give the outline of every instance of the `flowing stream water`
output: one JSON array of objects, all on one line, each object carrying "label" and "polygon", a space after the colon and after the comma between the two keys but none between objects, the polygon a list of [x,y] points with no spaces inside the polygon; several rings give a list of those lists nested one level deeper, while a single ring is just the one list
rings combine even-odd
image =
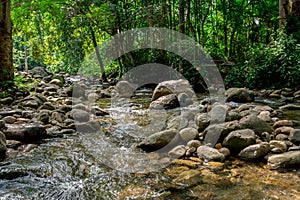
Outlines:
[{"label": "flowing stream water", "polygon": [[[98,104],[110,111],[110,116],[102,118],[102,132],[66,135],[62,138],[47,139],[44,143],[37,145],[28,145],[23,151],[9,156],[0,166],[0,199],[81,199],[158,199],[248,199],[249,195],[253,199],[282,199],[283,195],[287,199],[300,199],[299,169],[282,173],[262,168],[259,164],[246,163],[241,165],[240,171],[233,178],[239,178],[243,176],[247,183],[240,184],[216,183],[216,185],[203,184],[193,188],[179,189],[172,188],[172,174],[166,173],[168,169],[172,170],[172,166],[168,166],[162,169],[157,169],[139,173],[130,171],[131,164],[119,158],[125,158],[138,150],[132,147],[137,142],[144,136],[159,130],[169,115],[160,115],[153,118],[154,122],[149,126],[147,120],[148,109],[146,109],[149,104],[151,92],[143,91],[127,105],[110,106],[110,100],[104,100]],[[136,170],[140,158],[131,158],[134,163],[134,169]],[[218,176],[228,176],[229,171],[221,171]],[[143,170],[147,163],[140,163]],[[111,142],[102,142],[109,137]],[[295,113],[294,117],[299,119],[299,115]],[[151,157],[156,155],[144,154]],[[138,155],[144,155],[140,151]],[[210,195],[214,193],[219,195]]]}]

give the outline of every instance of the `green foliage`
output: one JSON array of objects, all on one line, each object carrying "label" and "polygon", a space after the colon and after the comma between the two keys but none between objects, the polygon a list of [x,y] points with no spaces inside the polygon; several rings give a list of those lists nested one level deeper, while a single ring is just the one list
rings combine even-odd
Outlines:
[{"label": "green foliage", "polygon": [[281,88],[286,86],[291,87],[297,87],[300,81],[300,49],[295,39],[291,36],[286,35],[282,30],[278,35],[276,40],[269,45],[260,45],[255,48],[251,48],[246,54],[248,59],[243,66],[237,66],[232,70],[231,74],[227,77],[226,82],[229,86],[247,86],[251,88]]},{"label": "green foliage", "polygon": [[[278,1],[258,0],[202,0],[184,1],[183,5],[177,0],[173,1],[138,1],[128,0],[124,1],[106,0],[48,0],[30,1],[12,0],[12,12],[14,39],[15,66],[24,66],[24,44],[28,50],[28,60],[29,66],[46,66],[50,71],[55,72],[63,70],[72,74],[76,74],[80,68],[80,73],[88,75],[102,75],[98,62],[95,58],[89,60],[90,53],[95,50],[95,45],[91,35],[95,35],[96,43],[100,44],[108,38],[120,32],[142,27],[164,27],[179,31],[179,24],[180,6],[184,7],[184,22],[180,26],[185,34],[195,39],[215,60],[232,61],[236,63],[243,63],[234,66],[224,82],[230,86],[267,87],[281,87],[282,83],[294,86],[299,80],[299,55],[299,50],[296,46],[297,42],[288,36],[292,35],[299,43],[299,19],[289,18],[287,30],[288,35],[278,34],[274,34],[278,29]],[[196,68],[200,66],[193,66],[185,60],[177,55],[159,50],[141,49],[122,56],[105,68],[105,73],[114,78],[139,65],[156,62],[172,67],[180,72],[193,84],[198,84],[200,75]],[[185,49],[187,54],[192,54],[194,49]],[[133,45],[134,40],[128,40],[126,45]],[[101,60],[105,60],[105,53],[101,52]],[[119,51],[121,47],[113,51]]]}]

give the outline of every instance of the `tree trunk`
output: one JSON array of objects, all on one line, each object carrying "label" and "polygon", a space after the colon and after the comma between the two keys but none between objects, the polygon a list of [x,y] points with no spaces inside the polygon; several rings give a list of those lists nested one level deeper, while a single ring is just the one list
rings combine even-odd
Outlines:
[{"label": "tree trunk", "polygon": [[185,33],[184,26],[185,25],[184,22],[184,11],[185,9],[184,4],[184,0],[179,0],[179,32],[183,34]]},{"label": "tree trunk", "polygon": [[281,29],[282,26],[286,21],[288,15],[288,11],[287,7],[288,3],[288,0],[279,0],[279,24]]},{"label": "tree trunk", "polygon": [[92,39],[93,45],[95,49],[96,53],[97,60],[100,67],[101,72],[102,76],[102,78],[101,76],[103,82],[108,82],[105,72],[104,66],[103,63],[99,50],[96,39],[95,34],[95,33],[92,27],[90,28]]},{"label": "tree trunk", "polygon": [[12,30],[10,15],[10,0],[1,0],[0,3],[0,81],[12,80],[14,79],[13,58],[13,52],[12,47],[13,49],[12,42]]}]

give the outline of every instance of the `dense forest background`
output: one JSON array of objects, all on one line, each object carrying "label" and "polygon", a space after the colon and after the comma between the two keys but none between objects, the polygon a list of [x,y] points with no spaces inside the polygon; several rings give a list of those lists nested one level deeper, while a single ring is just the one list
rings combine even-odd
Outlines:
[{"label": "dense forest background", "polygon": [[[96,46],[112,36],[123,31],[141,27],[164,27],[188,35],[198,42],[210,55],[216,63],[223,76],[227,87],[233,86],[255,88],[262,88],[297,87],[300,81],[300,1],[296,0],[182,0],[125,0],[121,1],[111,0],[12,0],[11,5],[14,63],[15,68],[23,70],[37,66],[43,66],[54,72],[62,70],[72,74],[77,73],[86,57],[94,51]],[[114,81],[127,71],[136,66],[146,63],[152,63],[156,62],[170,66],[182,73],[192,84],[196,85],[200,83],[195,67],[178,56],[169,52],[158,50],[145,49],[128,53],[108,66],[103,66],[102,61],[104,57],[100,55],[97,62],[88,63],[95,66],[93,71],[84,71],[88,74],[102,76],[103,81]]]}]

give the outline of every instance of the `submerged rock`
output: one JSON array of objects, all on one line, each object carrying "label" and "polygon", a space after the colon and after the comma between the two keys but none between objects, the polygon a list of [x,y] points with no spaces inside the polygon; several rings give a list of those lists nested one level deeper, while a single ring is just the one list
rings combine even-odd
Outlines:
[{"label": "submerged rock", "polygon": [[202,180],[201,173],[200,171],[196,170],[187,170],[189,171],[185,171],[180,174],[179,175],[178,177],[173,180],[174,187],[178,189],[182,189],[191,187],[191,186],[195,185]]}]

